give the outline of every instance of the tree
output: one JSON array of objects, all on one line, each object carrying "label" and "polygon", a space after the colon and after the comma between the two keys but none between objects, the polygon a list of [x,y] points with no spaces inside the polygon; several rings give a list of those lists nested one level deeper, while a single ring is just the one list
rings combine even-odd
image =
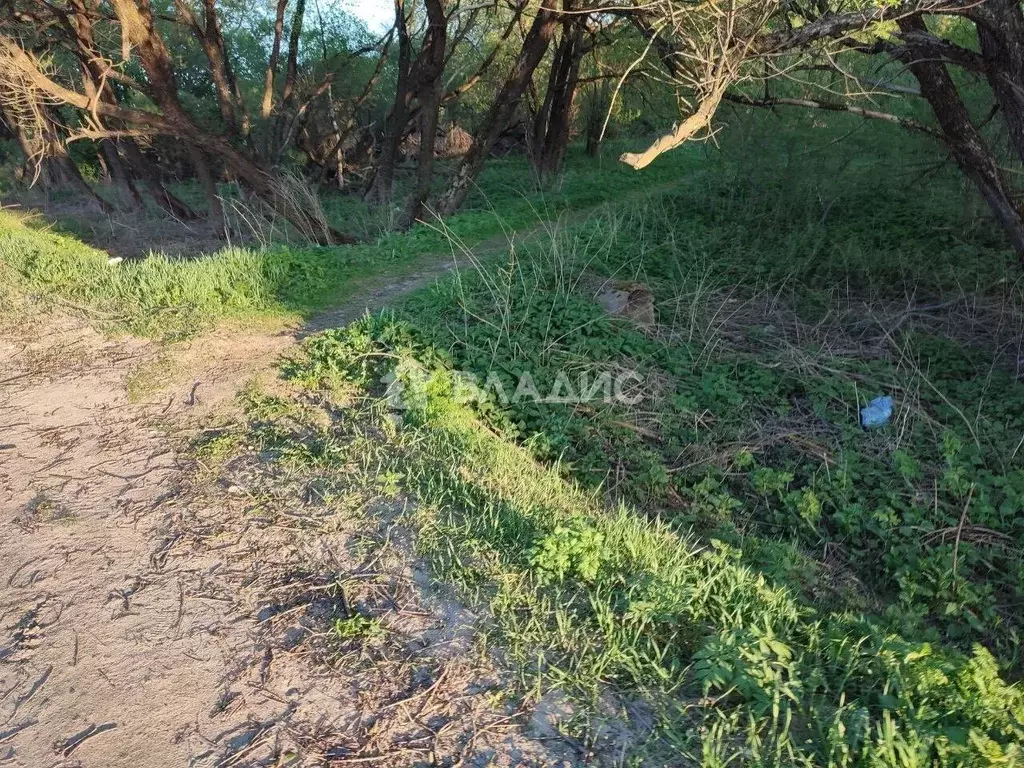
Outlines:
[{"label": "tree", "polygon": [[[622,154],[621,161],[639,170],[658,156],[698,136],[709,127],[722,100],[769,108],[785,105],[850,112],[867,118],[884,120],[938,139],[981,193],[1024,260],[1024,226],[1020,206],[998,156],[968,112],[960,87],[948,71],[950,66],[986,76],[994,96],[991,114],[999,116],[1017,163],[1024,162],[1024,38],[1024,20],[1019,3],[1008,0],[929,0],[899,4],[875,4],[852,12],[820,4],[808,7],[771,0],[753,0],[740,4],[718,0],[697,5],[675,0],[663,0],[653,3],[632,2],[633,7],[615,11],[630,19],[647,44],[642,58],[652,51],[690,109],[681,122],[641,152]],[[818,69],[850,76],[837,63],[842,54],[887,57],[906,66],[915,78],[939,125],[936,129],[909,116],[860,107],[852,100],[773,96],[766,90],[768,81],[792,81],[792,73]],[[976,37],[979,51],[944,37],[939,26],[928,20],[950,21],[944,29],[965,29]],[[750,89],[766,88],[762,96],[750,95]]]},{"label": "tree", "polygon": [[546,52],[558,25],[559,13],[541,4],[537,10],[529,30],[525,36],[517,59],[474,136],[473,146],[460,163],[446,191],[437,202],[436,209],[442,215],[451,214],[462,205],[476,177],[509,121]]},{"label": "tree", "polygon": [[435,149],[442,95],[442,77],[446,59],[447,29],[447,20],[441,0],[425,0],[428,17],[428,24],[423,46],[411,76],[413,89],[419,103],[418,119],[419,137],[416,181],[407,199],[398,224],[399,228],[408,228],[420,216],[432,183]]},{"label": "tree", "polygon": [[412,41],[409,29],[410,20],[405,0],[394,0],[395,16],[394,28],[397,34],[398,54],[396,90],[394,102],[387,116],[384,137],[373,177],[366,194],[366,199],[379,203],[389,203],[391,199],[395,170],[400,144],[406,128],[411,102],[415,95],[411,84],[412,72]]},{"label": "tree", "polygon": [[[255,157],[231,142],[233,123],[221,134],[201,126],[181,101],[175,68],[149,0],[112,0],[113,17],[107,16],[97,3],[89,7],[80,3],[75,17],[46,5],[47,16],[25,15],[16,9],[4,19],[0,47],[0,99],[14,100],[35,99],[44,104],[58,104],[77,110],[85,126],[76,137],[98,140],[144,136],[166,136],[180,141],[208,198],[210,215],[216,222],[220,217],[219,198],[208,157],[215,157],[234,178],[295,226],[298,231],[319,242],[346,242],[352,239],[326,226],[295,200],[289,189]],[[133,52],[146,78],[130,78],[97,43],[90,27],[97,23],[113,24],[121,40],[124,61]],[[163,190],[156,172],[149,166],[131,141],[123,146],[131,168],[138,173],[168,210],[184,218],[193,212]],[[59,72],[49,72],[27,41],[31,41],[43,51],[71,52],[85,65],[81,69],[83,91],[77,90],[72,82],[62,81]],[[125,106],[112,97],[107,84],[111,79],[148,101],[152,108]],[[90,34],[83,34],[87,21]]]},{"label": "tree", "polygon": [[558,173],[569,141],[573,106],[579,79],[580,65],[589,48],[585,43],[587,16],[576,12],[575,0],[563,0],[563,10],[561,35],[553,56],[543,103],[534,120],[531,145],[534,166],[540,180]]}]

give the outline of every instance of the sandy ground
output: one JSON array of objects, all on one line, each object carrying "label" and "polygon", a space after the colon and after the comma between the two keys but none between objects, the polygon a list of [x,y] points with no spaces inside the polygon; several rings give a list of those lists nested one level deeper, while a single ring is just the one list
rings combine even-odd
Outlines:
[{"label": "sandy ground", "polygon": [[[272,333],[220,331],[171,350],[137,339],[107,339],[79,320],[49,315],[0,334],[0,766],[78,766],[150,768],[178,766],[419,765],[571,765],[583,758],[583,746],[559,736],[545,710],[520,710],[504,701],[505,673],[469,652],[476,617],[439,592],[386,521],[359,528],[287,491],[265,501],[255,515],[250,485],[274,483],[255,458],[232,469],[236,481],[198,482],[196,464],[175,451],[182,438],[212,423],[230,423],[234,393],[292,346],[301,330]],[[351,584],[349,598],[384,616],[385,641],[327,651],[326,628],[348,609],[332,584]],[[365,298],[313,325],[334,325],[391,299],[395,291],[372,285]],[[165,371],[142,402],[131,402],[125,386],[141,371]],[[442,268],[405,279],[400,292],[412,290],[435,277]]]},{"label": "sandy ground", "polygon": [[[594,735],[597,751],[564,733],[574,713],[555,693],[528,708],[516,702],[507,671],[475,646],[479,619],[442,591],[412,554],[407,534],[389,522],[388,500],[363,499],[368,514],[355,521],[318,502],[308,488],[292,488],[256,455],[243,456],[211,477],[179,448],[205,430],[230,428],[240,415],[234,397],[253,377],[273,381],[273,364],[310,333],[342,325],[429,284],[457,265],[470,269],[476,258],[508,249],[510,240],[501,235],[467,250],[458,248],[411,275],[371,277],[355,286],[352,299],[296,328],[222,328],[185,343],[166,346],[138,339],[105,337],[80,319],[50,313],[0,330],[0,767],[144,768],[266,766],[560,766],[621,763],[619,738]],[[327,628],[354,608],[380,619],[380,638],[333,646]],[[517,244],[546,232],[545,226],[509,235]]]}]

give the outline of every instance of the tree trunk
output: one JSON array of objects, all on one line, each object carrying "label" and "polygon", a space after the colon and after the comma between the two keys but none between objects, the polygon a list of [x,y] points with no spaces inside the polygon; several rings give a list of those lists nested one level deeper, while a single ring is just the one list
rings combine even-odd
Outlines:
[{"label": "tree trunk", "polygon": [[305,7],[305,0],[297,0],[291,23],[286,69],[286,74],[282,97],[283,104],[287,106],[292,102],[297,76],[297,60],[304,17]]},{"label": "tree trunk", "polygon": [[117,190],[122,206],[130,210],[137,210],[143,208],[143,200],[135,184],[131,173],[119,154],[116,142],[110,139],[100,140],[99,147],[105,160],[111,181]]},{"label": "tree trunk", "polygon": [[11,114],[6,110],[2,101],[0,101],[0,117],[15,139],[25,159],[22,170],[26,177],[33,178],[37,174],[42,172],[38,162],[38,155],[39,149],[31,145],[26,136],[23,127],[16,122]]},{"label": "tree trunk", "polygon": [[[1024,261],[1024,222],[1011,190],[996,159],[971,121],[970,116],[958,93],[954,82],[942,62],[926,56],[923,51],[915,52],[913,44],[909,45],[912,59],[907,66],[919,82],[922,96],[928,101],[944,134],[946,143],[960,168],[975,185],[1005,230],[1018,253]],[[899,20],[899,27],[911,40],[913,34],[927,31],[923,21],[919,16],[909,16]]]},{"label": "tree trunk", "polygon": [[165,188],[157,172],[149,161],[144,155],[134,139],[129,138],[122,142],[122,148],[130,168],[135,175],[142,180],[154,202],[163,210],[174,218],[186,221],[196,219],[197,215],[187,204]]},{"label": "tree trunk", "polygon": [[[269,174],[240,152],[223,136],[208,133],[200,128],[183,108],[178,98],[172,63],[163,40],[155,30],[148,0],[113,0],[114,7],[124,30],[128,31],[147,76],[152,97],[162,112],[162,120],[173,127],[176,135],[194,146],[217,156],[238,179],[303,233],[322,244],[337,242],[352,242],[350,238],[329,227],[323,227]],[[201,161],[196,169],[197,174],[203,174]]]},{"label": "tree trunk", "polygon": [[215,181],[203,152],[193,144],[188,144],[188,150],[189,158],[201,187],[207,200],[209,217],[219,229],[223,229],[224,217],[221,202]]},{"label": "tree trunk", "polygon": [[[173,64],[163,39],[156,30],[148,0],[113,0],[114,8],[121,22],[123,32],[130,35],[148,79],[150,92],[155,103],[173,123],[195,127],[191,117],[186,113],[179,100]],[[189,145],[188,150],[191,164],[208,200],[210,216],[217,220],[223,220],[220,203],[214,182],[202,152],[195,143]]]},{"label": "tree trunk", "polygon": [[264,91],[261,106],[261,117],[265,120],[269,118],[273,108],[274,87],[283,33],[284,16],[288,0],[278,0],[276,10],[273,43],[265,75]]},{"label": "tree trunk", "polygon": [[600,153],[600,149],[603,138],[604,126],[604,119],[610,106],[611,92],[607,81],[603,80],[592,85],[585,102],[584,113],[586,137],[586,154],[591,157],[597,157]]},{"label": "tree trunk", "polygon": [[397,83],[395,100],[385,122],[385,133],[373,177],[364,197],[369,202],[385,204],[390,202],[393,188],[395,169],[400,144],[408,122],[410,102],[412,98],[411,80],[411,42],[405,8],[405,0],[395,0],[395,28],[397,32],[399,50]]},{"label": "tree trunk", "polygon": [[[558,173],[567,147],[580,65],[584,53],[583,38],[583,29],[578,16],[567,13],[563,25],[563,32],[553,61],[543,106],[534,123],[532,156],[539,181]],[[574,8],[571,0],[565,0],[563,7],[567,12]]]},{"label": "tree trunk", "polygon": [[476,177],[501,134],[513,116],[514,112],[538,65],[543,58],[557,26],[558,13],[542,6],[538,11],[523,43],[519,56],[501,90],[497,95],[474,139],[473,146],[460,163],[448,189],[438,202],[437,211],[444,215],[451,214],[462,205]]},{"label": "tree trunk", "polygon": [[1011,145],[1019,161],[1024,163],[1024,15],[1018,2],[1011,0],[988,0],[970,14],[976,25],[987,78],[998,103],[1009,134]]},{"label": "tree trunk", "polygon": [[[227,131],[233,134],[238,132],[239,127],[236,115],[237,84],[230,66],[214,0],[202,0],[204,17],[201,24],[189,5],[189,0],[175,0],[175,5],[198,41],[207,59],[222,119]],[[238,101],[238,107],[244,111],[244,106]]]},{"label": "tree trunk", "polygon": [[[542,174],[542,157],[551,109],[560,78],[563,74],[563,61],[566,51],[566,37],[563,29],[563,38],[556,47],[552,62],[544,97],[534,117],[532,129],[529,139],[528,146],[530,160],[539,178]],[[536,85],[533,84],[530,100],[531,106],[538,97],[536,93]]]},{"label": "tree trunk", "polygon": [[114,209],[87,184],[61,138],[58,126],[46,105],[40,103],[37,108],[40,119],[38,127],[40,134],[32,140],[24,135],[23,128],[12,121],[8,121],[18,136],[19,146],[26,155],[26,160],[29,165],[35,165],[35,177],[47,191],[69,190],[82,196],[93,203],[105,214],[111,213]]},{"label": "tree trunk", "polygon": [[288,49],[286,59],[286,72],[282,95],[282,107],[267,135],[273,138],[268,140],[266,159],[273,164],[279,163],[291,139],[291,128],[296,125],[296,116],[292,114],[295,97],[295,89],[298,77],[297,60],[305,10],[305,0],[298,0],[291,20]]},{"label": "tree trunk", "polygon": [[[140,178],[157,206],[174,217],[184,220],[195,219],[196,215],[189,206],[167,190],[142,153],[134,139],[129,137],[124,139],[105,139],[101,141],[101,148],[107,158],[108,165],[120,189],[121,197],[133,208],[143,207],[142,198],[133,179]],[[113,90],[105,82],[104,73],[100,65],[100,58],[96,50],[90,9],[86,5],[84,0],[74,0],[76,30],[81,51],[83,83],[87,94],[105,104],[116,107],[118,102]],[[91,10],[95,11],[97,3],[93,0]],[[122,179],[117,179],[118,171],[122,173]]]},{"label": "tree trunk", "polygon": [[398,229],[407,229],[422,215],[424,203],[429,194],[433,176],[435,148],[442,92],[442,76],[445,65],[447,29],[447,22],[441,0],[425,0],[428,17],[428,28],[424,44],[417,60],[416,75],[416,89],[420,106],[418,119],[420,136],[416,182],[407,199],[398,223]]}]

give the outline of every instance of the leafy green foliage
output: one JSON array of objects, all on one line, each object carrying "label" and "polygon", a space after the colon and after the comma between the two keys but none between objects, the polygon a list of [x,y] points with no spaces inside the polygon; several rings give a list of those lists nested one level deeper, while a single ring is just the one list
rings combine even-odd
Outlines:
[{"label": "leafy green foliage", "polygon": [[[925,223],[950,219],[948,190],[912,202],[896,190],[883,207],[896,213],[895,221],[879,219],[875,177],[847,168],[847,177],[836,183],[790,168],[786,187],[778,188],[779,168],[751,165],[749,153],[727,152],[720,158],[748,171],[741,175],[727,164],[662,197],[557,233],[549,244],[512,252],[508,258],[408,301],[392,328],[403,327],[402,350],[424,361],[501,379],[510,393],[522,371],[530,372],[542,394],[564,373],[634,370],[644,383],[637,406],[611,402],[486,404],[477,411],[505,435],[523,441],[537,459],[556,463],[563,475],[650,509],[680,528],[729,540],[772,578],[794,584],[811,602],[885,605],[890,628],[963,645],[990,641],[1014,659],[1021,625],[1015,607],[1024,596],[1023,531],[1018,521],[1024,497],[1024,468],[1018,444],[1024,431],[1024,385],[992,356],[1000,353],[982,337],[963,340],[919,329],[911,322],[891,334],[869,315],[851,316],[850,303],[905,308],[907,293],[941,297],[983,279],[989,286],[1009,262],[981,236],[959,247],[975,250],[971,261],[941,261],[931,254],[945,235],[924,230]],[[622,275],[643,280],[655,294],[664,330],[658,337],[604,312],[591,297],[605,279]],[[859,428],[857,410],[876,393],[894,393],[898,404],[892,427],[873,434]],[[834,354],[814,328],[824,326],[840,337],[871,334],[870,359],[856,342],[850,354]],[[833,259],[793,259],[811,232],[818,241],[846,244]],[[820,218],[820,197],[847,212],[842,219]],[[775,541],[793,551],[784,557],[765,543]],[[829,164],[836,156],[824,151],[811,162]],[[990,300],[1020,303],[1019,293]],[[745,196],[756,187],[761,200]]]},{"label": "leafy green foliage", "polygon": [[[417,296],[396,309],[311,338],[283,372],[300,391],[293,398],[245,393],[252,433],[237,442],[292,471],[326,479],[332,489],[400,500],[418,552],[468,602],[486,609],[526,688],[559,686],[596,701],[608,691],[643,700],[656,712],[657,732],[640,752],[653,764],[894,766],[1011,765],[1022,760],[1024,710],[1018,676],[1024,504],[1024,388],[1010,359],[1022,300],[1004,247],[962,218],[958,188],[947,174],[913,194],[879,185],[876,166],[850,164],[845,148],[811,143],[803,131],[761,131],[717,155],[691,149],[673,155],[686,174],[678,189],[553,231],[548,241],[519,246]],[[98,254],[60,254],[67,241],[9,232],[4,260],[24,284],[146,323],[170,315],[221,316],[271,307],[306,308],[363,269],[389,268],[435,248],[441,235],[425,228],[362,248],[287,252],[284,272],[268,274],[269,252],[112,271]],[[629,402],[459,401],[457,370],[495,377],[509,393],[526,371],[544,393],[562,376],[634,371],[641,381]],[[648,329],[604,312],[593,296],[610,277],[644,283],[656,301],[657,327]],[[458,224],[469,239],[493,232],[488,200],[514,220],[524,211],[495,182]],[[858,426],[858,407],[881,392],[895,397],[891,424],[868,433]],[[920,156],[917,146],[862,130],[851,138],[905,159]],[[389,411],[388,385],[417,383],[400,414]],[[361,616],[334,630],[342,642],[375,634]],[[620,195],[632,182],[610,171],[595,196]],[[570,176],[564,187],[571,202],[589,195]],[[231,447],[216,441],[204,449],[219,457]],[[339,252],[352,257],[348,267],[328,261]],[[248,273],[236,280],[232,258]]]},{"label": "leafy green foliage", "polygon": [[[881,205],[873,178],[846,176],[840,189],[813,172],[775,190],[753,169],[761,198],[737,197],[732,175],[700,176],[659,200],[597,217],[409,299],[396,314],[377,315],[311,340],[287,374],[301,385],[329,389],[338,380],[384,396],[386,379],[418,375],[430,383],[397,427],[384,416],[387,444],[373,453],[374,477],[386,471],[420,504],[411,515],[420,548],[441,578],[487,604],[528,685],[556,684],[596,695],[601,685],[643,696],[659,708],[661,727],[648,752],[656,764],[689,759],[768,765],[1005,765],[1020,759],[1022,693],[1004,677],[1016,675],[1024,536],[1019,521],[1024,489],[1020,453],[1024,389],[1000,352],[1007,339],[968,331],[960,317],[938,324],[915,306],[994,303],[1019,314],[1020,294],[989,290],[1009,261],[982,233],[933,258],[945,235],[925,228],[951,192]],[[457,370],[496,375],[510,392],[526,370],[544,393],[561,373],[636,370],[644,383],[636,401],[571,403],[488,400],[468,408],[453,397]],[[657,300],[658,333],[605,314],[591,296],[612,276],[644,282]],[[857,409],[878,392],[895,395],[893,423],[873,432],[860,429]],[[796,258],[812,235],[834,258]],[[822,194],[847,213],[841,222],[820,215]],[[341,450],[346,437],[320,436]],[[878,208],[900,212],[892,222]]]},{"label": "leafy green foliage", "polygon": [[[607,688],[647,699],[658,713],[659,735],[640,752],[644,763],[665,764],[712,755],[767,765],[1004,765],[1020,758],[1024,694],[1002,678],[998,661],[979,644],[964,651],[887,631],[885,618],[810,607],[792,584],[775,583],[750,565],[747,552],[724,541],[686,535],[625,505],[609,509],[600,497],[569,481],[481,423],[478,413],[452,401],[399,426],[371,398],[362,409],[347,411],[330,426],[297,434],[285,423],[293,448],[279,452],[293,472],[336,467],[338,482],[369,485],[390,498],[397,492],[416,500],[404,519],[416,530],[416,550],[429,559],[436,577],[459,588],[465,599],[486,604],[512,659],[520,663],[526,688],[554,684],[592,696]],[[358,378],[371,394],[384,392],[375,372],[363,377],[358,366],[387,330],[407,343],[412,329],[386,318],[370,318],[311,340],[286,369],[291,381],[329,393],[337,376]],[[796,475],[756,465],[755,455],[737,456],[762,495],[789,498]],[[816,506],[803,492],[791,501],[805,528]],[[709,482],[701,493],[710,498],[729,492]],[[389,358],[388,365],[400,368],[411,348]]]},{"label": "leafy green foliage", "polygon": [[371,641],[380,639],[385,635],[385,631],[381,624],[379,619],[369,617],[356,613],[349,617],[335,619],[329,630],[329,635],[332,640],[339,642],[358,640]]},{"label": "leafy green foliage", "polygon": [[530,558],[531,563],[541,576],[542,580],[562,581],[568,577],[581,579],[586,582],[594,582],[597,578],[603,563],[605,541],[603,533],[584,518],[567,521],[557,525],[553,530],[538,541],[531,551]]}]

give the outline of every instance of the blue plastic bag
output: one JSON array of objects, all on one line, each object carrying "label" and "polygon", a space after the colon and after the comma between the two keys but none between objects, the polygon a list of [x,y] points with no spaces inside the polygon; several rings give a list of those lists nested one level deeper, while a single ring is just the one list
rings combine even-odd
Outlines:
[{"label": "blue plastic bag", "polygon": [[891,417],[893,410],[893,398],[889,396],[880,396],[870,401],[865,408],[860,409],[861,424],[865,429],[883,426],[888,422]]}]

